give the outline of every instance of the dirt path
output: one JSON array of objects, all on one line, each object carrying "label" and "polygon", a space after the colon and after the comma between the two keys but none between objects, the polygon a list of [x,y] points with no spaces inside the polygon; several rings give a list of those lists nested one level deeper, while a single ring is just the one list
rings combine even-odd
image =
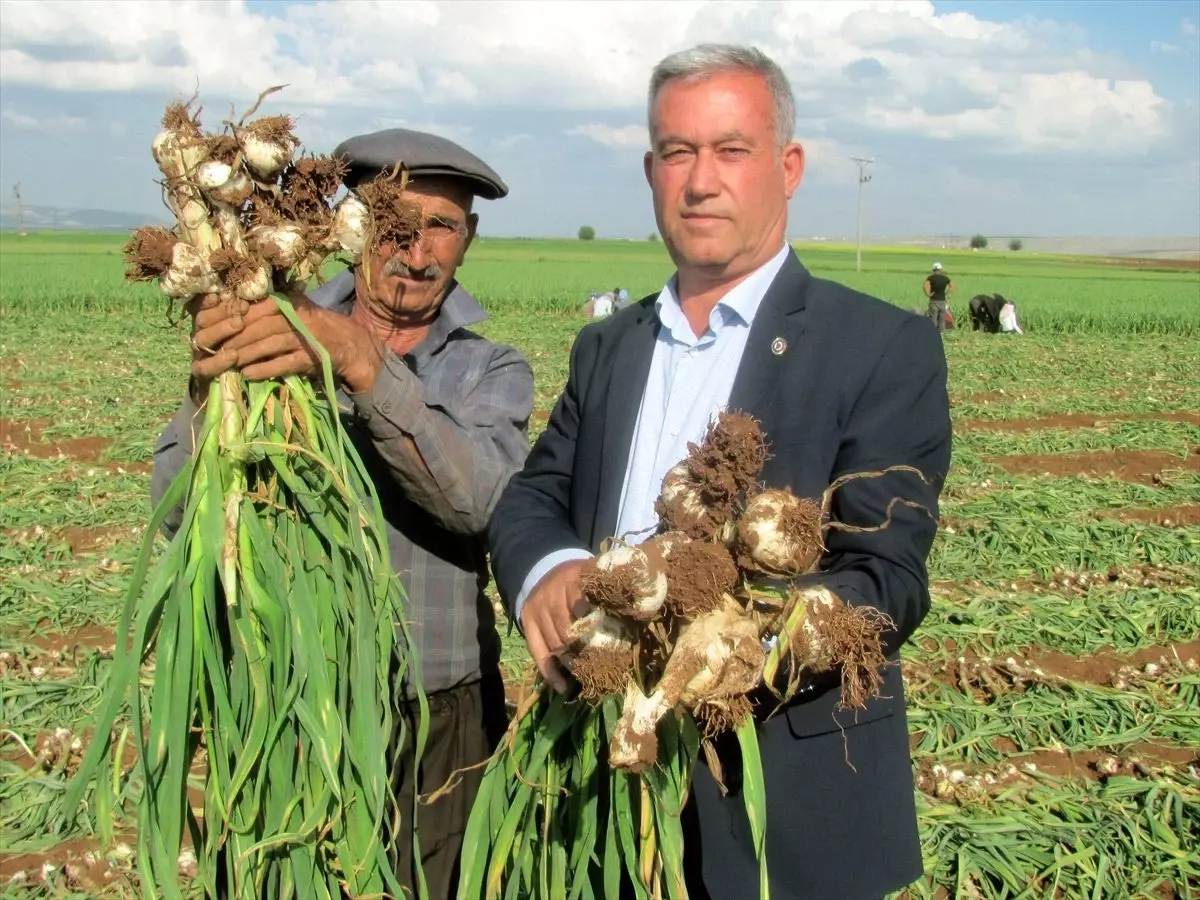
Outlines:
[{"label": "dirt path", "polygon": [[23,454],[42,459],[70,459],[80,462],[92,462],[104,465],[110,469],[118,466],[128,472],[148,473],[153,469],[149,463],[118,463],[110,461],[101,462],[104,453],[113,443],[112,439],[94,436],[71,438],[45,438],[43,432],[53,424],[49,419],[14,420],[0,418],[0,450],[10,453]]},{"label": "dirt path", "polygon": [[1098,510],[1093,513],[1097,519],[1114,519],[1126,523],[1143,523],[1156,525],[1162,527],[1186,527],[1200,525],[1200,504],[1173,507],[1142,509]]},{"label": "dirt path", "polygon": [[1097,478],[1110,477],[1125,481],[1153,485],[1164,484],[1167,478],[1164,472],[1181,469],[1190,472],[1200,473],[1200,447],[1192,447],[1185,459],[1167,451],[1102,451],[1059,454],[986,457],[986,461],[998,466],[1013,475],[1041,475],[1055,477],[1084,477]]},{"label": "dirt path", "polygon": [[1024,419],[998,420],[971,419],[960,423],[959,427],[969,431],[1024,433],[1058,429],[1062,430],[1091,428],[1125,422],[1156,421],[1186,423],[1200,426],[1200,412],[1164,412],[1163,413],[1098,415],[1071,413]]},{"label": "dirt path", "polygon": [[971,648],[945,647],[947,655],[926,660],[906,660],[902,666],[906,681],[916,685],[938,681],[969,693],[993,696],[1012,690],[1021,690],[1027,683],[1064,681],[1101,686],[1128,687],[1142,681],[1158,679],[1171,671],[1200,669],[1200,639],[1141,648],[1131,654],[1119,654],[1107,647],[1085,657],[1079,657],[1039,647],[1028,648],[1023,651],[996,651],[988,657]]}]

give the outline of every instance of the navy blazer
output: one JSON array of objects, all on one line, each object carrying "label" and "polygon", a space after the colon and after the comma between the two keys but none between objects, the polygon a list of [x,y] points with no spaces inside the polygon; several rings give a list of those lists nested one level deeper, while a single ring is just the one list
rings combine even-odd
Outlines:
[{"label": "navy blazer", "polygon": [[[940,336],[926,319],[830,281],[813,277],[792,253],[772,283],[754,319],[728,403],[729,409],[749,412],[762,423],[771,453],[760,480],[815,499],[840,475],[904,464],[923,472],[925,479],[904,472],[849,482],[835,493],[831,517],[849,525],[874,526],[884,521],[890,501],[898,495],[924,508],[895,504],[889,527],[873,532],[828,531],[820,572],[799,581],[824,584],[849,604],[869,604],[887,613],[897,626],[887,641],[891,661],[930,608],[926,561],[936,532],[939,495],[950,464],[951,432],[945,356]],[[547,553],[570,546],[596,551],[613,530],[640,401],[659,326],[652,296],[580,331],[572,349],[568,381],[522,471],[511,478],[488,526],[491,559],[501,597],[510,608],[531,568]],[[767,853],[773,875],[783,871],[781,890],[803,889],[803,896],[855,897],[881,894],[920,874],[910,776],[901,787],[880,784],[859,762],[848,760],[847,772],[820,772],[831,792],[826,810],[797,808],[772,818],[769,803]],[[857,713],[838,710],[837,680],[804,693],[763,730],[764,766],[769,796],[791,779],[812,779],[818,756],[805,765],[803,739],[830,734],[841,745],[869,723],[895,718],[890,731],[902,735],[896,748],[861,751],[893,756],[890,783],[909,767],[902,682],[898,664],[886,666],[881,696]],[[876,877],[840,871],[838,848],[818,860],[821,834],[795,824],[809,817],[869,817],[886,796],[899,798],[882,811],[881,840],[902,833],[903,859],[882,863]],[[786,744],[772,773],[767,750],[775,731]],[[737,865],[728,858],[710,879],[707,858],[705,880],[720,879]],[[857,834],[866,826],[846,820],[845,826]],[[871,869],[851,853],[848,865]],[[704,855],[720,854],[707,839]],[[835,822],[817,826],[836,833]]]}]

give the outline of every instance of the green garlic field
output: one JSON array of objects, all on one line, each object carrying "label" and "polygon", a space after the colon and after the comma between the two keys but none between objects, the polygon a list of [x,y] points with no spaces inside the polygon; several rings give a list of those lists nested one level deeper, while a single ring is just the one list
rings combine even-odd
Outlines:
[{"label": "green garlic field", "polygon": [[[1200,898],[1200,268],[1003,253],[946,252],[937,255],[958,286],[951,300],[958,327],[946,335],[956,445],[930,568],[933,609],[904,652],[912,751],[927,875],[906,897]],[[187,373],[186,328],[153,287],[122,282],[121,235],[2,234],[0,242],[0,896],[133,896],[132,821],[106,846],[95,833],[92,811],[63,809],[64,780],[78,763],[108,673],[120,604],[148,522],[151,446],[182,395]],[[523,350],[535,369],[537,398],[529,436],[536,439],[566,378],[568,355],[589,292],[622,285],[636,298],[658,290],[673,268],[659,243],[482,239],[472,248],[459,278],[493,315],[479,330]],[[909,250],[870,250],[855,274],[853,248],[796,246],[810,270],[909,308],[924,308],[921,283],[933,257]],[[971,333],[966,300],[980,292],[998,292],[1016,301],[1024,336]],[[527,663],[520,639],[505,630],[507,670],[517,680]]]}]

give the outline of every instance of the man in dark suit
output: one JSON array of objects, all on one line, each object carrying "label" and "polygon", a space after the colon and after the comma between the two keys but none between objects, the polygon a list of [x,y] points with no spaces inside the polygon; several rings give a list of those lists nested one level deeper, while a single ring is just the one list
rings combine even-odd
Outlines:
[{"label": "man in dark suit", "polygon": [[[650,87],[650,150],[644,159],[659,228],[678,271],[661,292],[582,330],[572,350],[568,382],[523,470],[511,479],[490,521],[489,542],[498,586],[544,677],[559,691],[568,687],[559,661],[570,622],[587,608],[579,596],[579,570],[609,535],[644,540],[657,525],[652,506],[664,473],[701,437],[711,415],[725,407],[749,412],[761,421],[773,452],[761,475],[766,484],[815,498],[839,475],[903,464],[919,469],[926,478],[900,473],[849,482],[836,495],[831,515],[848,525],[878,525],[895,496],[925,507],[897,506],[887,529],[871,532],[830,531],[820,573],[797,580],[800,588],[826,587],[848,603],[874,605],[893,619],[881,696],[856,713],[838,709],[838,681],[809,683],[798,699],[761,726],[759,738],[768,790],[766,853],[774,898],[866,900],[900,888],[922,875],[898,649],[916,629],[929,608],[926,561],[935,534],[940,490],[949,465],[951,432],[944,352],[937,331],[901,309],[809,274],[786,242],[787,203],[803,176],[804,150],[792,141],[795,111],[788,81],[778,67],[755,49],[705,45],[668,57],[655,68]],[[692,897],[720,899],[752,897],[758,873],[737,777],[735,743],[724,767],[731,793],[724,797],[706,768],[698,766],[685,819],[685,862]]]}]

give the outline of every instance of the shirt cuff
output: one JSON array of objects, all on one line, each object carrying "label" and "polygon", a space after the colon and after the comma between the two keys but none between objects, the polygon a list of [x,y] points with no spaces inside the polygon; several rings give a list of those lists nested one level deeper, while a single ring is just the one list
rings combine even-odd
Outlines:
[{"label": "shirt cuff", "polygon": [[355,407],[359,419],[365,423],[373,434],[379,439],[390,440],[405,432],[413,433],[423,401],[423,390],[420,381],[398,356],[387,350],[372,388],[360,393],[346,392]]},{"label": "shirt cuff", "polygon": [[513,610],[516,623],[520,625],[521,614],[525,601],[536,586],[552,569],[561,564],[573,560],[590,559],[594,554],[578,548],[565,548],[549,554],[541,559],[529,572],[513,605]]}]

